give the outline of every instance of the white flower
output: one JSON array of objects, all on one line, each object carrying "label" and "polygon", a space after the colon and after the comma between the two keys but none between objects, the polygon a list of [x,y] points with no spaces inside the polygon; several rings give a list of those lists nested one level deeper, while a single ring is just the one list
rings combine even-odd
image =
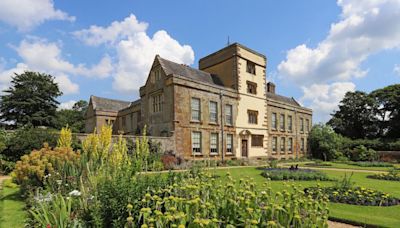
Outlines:
[{"label": "white flower", "polygon": [[62,184],[62,180],[56,180],[57,184],[60,185]]},{"label": "white flower", "polygon": [[74,190],[70,192],[69,195],[72,196],[78,196],[76,197],[81,196],[81,192],[77,190]]}]

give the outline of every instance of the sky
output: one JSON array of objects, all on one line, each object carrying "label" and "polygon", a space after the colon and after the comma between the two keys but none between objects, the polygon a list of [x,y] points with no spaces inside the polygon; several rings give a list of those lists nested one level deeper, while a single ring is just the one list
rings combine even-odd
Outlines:
[{"label": "sky", "polygon": [[294,98],[303,105],[314,110],[313,123],[328,121],[346,92],[358,90],[369,92],[400,81],[400,0],[296,0],[259,0],[239,1],[217,0],[191,1],[178,0],[172,1],[147,1],[125,0],[112,1],[92,0],[0,0],[0,91],[9,88],[12,75],[29,70],[52,74],[63,93],[59,100],[61,108],[69,108],[79,99],[88,100],[91,95],[131,101],[139,97],[138,88],[144,84],[155,55],[197,68],[199,59],[226,46],[228,42],[238,42],[267,56],[267,80],[277,84],[277,93]]}]

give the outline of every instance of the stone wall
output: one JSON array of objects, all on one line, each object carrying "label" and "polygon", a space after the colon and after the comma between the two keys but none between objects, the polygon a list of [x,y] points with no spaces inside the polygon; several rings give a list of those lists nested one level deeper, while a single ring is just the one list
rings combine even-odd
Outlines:
[{"label": "stone wall", "polygon": [[[174,138],[172,137],[163,137],[151,136],[147,136],[148,139],[154,142],[159,143],[160,143],[161,151],[164,152],[170,152],[170,151],[174,152],[176,151],[175,147]],[[126,135],[121,136],[126,139],[128,141],[135,142],[137,138],[142,138],[142,136]],[[81,141],[85,139],[89,134],[77,133],[73,135],[75,136]],[[113,135],[113,140],[114,140],[118,139],[119,135]]]}]

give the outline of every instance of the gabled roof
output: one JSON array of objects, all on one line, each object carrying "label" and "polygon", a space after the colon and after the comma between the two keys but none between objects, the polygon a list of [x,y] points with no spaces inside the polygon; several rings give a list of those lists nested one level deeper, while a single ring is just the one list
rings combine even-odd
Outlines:
[{"label": "gabled roof", "polygon": [[214,74],[210,74],[210,73],[195,69],[183,64],[179,64],[162,58],[158,55],[156,57],[158,60],[166,75],[171,75],[171,74],[189,78],[190,79],[201,82],[213,85],[224,86],[222,82],[218,76]]},{"label": "gabled roof", "polygon": [[129,106],[131,103],[132,102],[117,100],[111,99],[94,96],[92,95],[90,98],[91,104],[92,102],[93,108],[94,110],[109,111],[114,111],[116,112],[124,108],[129,107]]},{"label": "gabled roof", "polygon": [[267,99],[271,99],[272,100],[289,104],[295,106],[301,107],[301,105],[292,97],[287,97],[273,93],[269,92],[266,92]]}]

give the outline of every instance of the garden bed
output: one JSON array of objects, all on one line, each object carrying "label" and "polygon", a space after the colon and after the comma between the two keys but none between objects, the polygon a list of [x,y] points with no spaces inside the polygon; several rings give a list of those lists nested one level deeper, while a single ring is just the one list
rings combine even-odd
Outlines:
[{"label": "garden bed", "polygon": [[396,169],[392,169],[387,173],[381,173],[370,175],[367,176],[367,178],[383,180],[396,181],[400,181],[400,171]]},{"label": "garden bed", "polygon": [[334,179],[329,177],[324,173],[316,170],[306,169],[299,169],[277,168],[265,168],[261,174],[263,177],[268,178],[271,180],[294,180],[309,181],[313,180],[328,181],[332,181],[336,179]]},{"label": "garden bed", "polygon": [[335,187],[327,187],[323,188],[315,187],[305,188],[305,193],[314,197],[321,192],[324,194],[326,194],[330,202],[337,203],[341,203],[354,205],[369,206],[392,206],[400,204],[400,199],[393,197],[388,194],[378,191],[362,187],[342,188],[334,186]]}]

